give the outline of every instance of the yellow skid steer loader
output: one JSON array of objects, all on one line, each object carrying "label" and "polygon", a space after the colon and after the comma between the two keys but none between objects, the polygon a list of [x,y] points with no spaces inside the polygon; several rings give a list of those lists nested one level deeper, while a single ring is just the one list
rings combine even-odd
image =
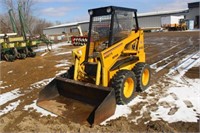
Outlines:
[{"label": "yellow skid steer loader", "polygon": [[137,10],[128,8],[110,6],[106,7],[98,8],[88,10],[90,17],[88,40],[87,45],[78,48],[72,51],[72,54],[74,58],[74,65],[70,67],[66,73],[57,77],[40,92],[38,102],[37,100],[37,105],[45,109],[65,118],[66,120],[84,124],[88,123],[92,125],[100,123],[114,114],[116,106],[116,104],[127,104],[133,99],[135,91],[143,91],[148,87],[150,80],[150,67],[145,62],[144,42],[143,31],[139,29],[137,17]]}]

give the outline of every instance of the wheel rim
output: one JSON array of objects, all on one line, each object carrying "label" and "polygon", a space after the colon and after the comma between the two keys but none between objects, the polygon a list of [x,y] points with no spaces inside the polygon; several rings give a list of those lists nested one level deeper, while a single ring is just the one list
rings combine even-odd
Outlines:
[{"label": "wheel rim", "polygon": [[9,55],[7,54],[5,54],[4,57],[7,62],[9,59]]},{"label": "wheel rim", "polygon": [[124,84],[124,87],[123,92],[125,97],[127,98],[131,97],[132,94],[134,89],[134,82],[132,78],[127,78]]},{"label": "wheel rim", "polygon": [[144,69],[142,76],[142,82],[143,86],[146,86],[149,82],[149,75],[150,73],[148,69]]}]

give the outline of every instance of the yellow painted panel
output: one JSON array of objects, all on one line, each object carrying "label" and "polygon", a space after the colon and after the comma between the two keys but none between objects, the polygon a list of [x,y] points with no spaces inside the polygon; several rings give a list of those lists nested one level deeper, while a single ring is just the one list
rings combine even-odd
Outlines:
[{"label": "yellow painted panel", "polygon": [[7,46],[9,48],[14,48],[15,47],[15,43],[8,43]]},{"label": "yellow painted panel", "polygon": [[13,38],[8,38],[9,42],[24,41],[24,38],[22,37],[11,37]]},{"label": "yellow painted panel", "polygon": [[4,41],[4,39],[0,39],[0,43],[3,43]]},{"label": "yellow painted panel", "polygon": [[32,46],[36,45],[36,41],[32,41],[31,44]]},{"label": "yellow painted panel", "polygon": [[24,42],[20,42],[19,45],[19,47],[26,47],[26,43]]}]

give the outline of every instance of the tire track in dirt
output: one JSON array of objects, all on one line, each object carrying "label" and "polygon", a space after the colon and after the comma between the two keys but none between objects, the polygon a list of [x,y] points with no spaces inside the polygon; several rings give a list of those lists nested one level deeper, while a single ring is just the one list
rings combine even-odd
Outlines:
[{"label": "tire track in dirt", "polygon": [[[152,83],[150,84],[155,84],[153,83],[157,82],[157,80],[165,74],[169,72],[169,69],[177,65],[178,61],[184,58],[188,55],[194,52],[196,52],[196,49],[194,48],[189,48],[185,50],[185,52],[183,51],[181,52],[177,55],[172,56],[170,61],[168,62],[164,62],[163,65],[159,66],[160,67],[164,66],[162,70],[161,68],[157,73],[154,69],[152,75],[152,81],[151,79]],[[166,63],[166,67],[165,65]]]},{"label": "tire track in dirt", "polygon": [[[1,89],[0,92],[1,94],[12,90],[18,88],[23,89],[28,87],[29,85],[41,80],[54,77],[57,70],[58,71],[63,70],[63,68],[55,68],[55,64],[56,65],[59,63],[57,61],[63,60],[63,58],[72,61],[72,58],[70,54],[65,55],[61,55],[55,56],[56,52],[60,53],[71,50],[75,48],[74,46],[66,46],[61,49],[49,52],[48,51],[48,55],[42,56],[39,55],[42,53],[40,53],[34,58],[28,58],[24,60],[17,60],[14,62],[5,62],[1,63],[1,80],[4,81],[1,85],[2,86],[10,86],[5,89]],[[7,73],[10,71],[12,71],[12,73]]]},{"label": "tire track in dirt", "polygon": [[[157,77],[153,79],[158,83],[160,82],[159,86],[156,87],[154,91],[154,94],[149,94],[151,97],[151,95],[158,98],[154,98],[154,101],[150,101],[151,105],[147,105],[147,107],[145,104],[147,104],[145,101],[140,103],[139,105],[135,106],[132,107],[132,113],[129,118],[129,120],[134,119],[130,117],[132,116],[136,116],[135,118],[135,122],[141,124],[145,127],[151,125],[149,128],[152,128],[152,126],[160,126],[161,129],[165,129],[166,131],[166,128],[169,129],[168,132],[176,131],[174,130],[176,129],[171,127],[173,126],[168,125],[168,127],[164,127],[164,125],[160,124],[157,125],[155,122],[151,122],[148,124],[141,123],[141,122],[145,122],[146,123],[150,119],[150,115],[148,112],[144,112],[142,115],[143,117],[138,117],[138,114],[140,112],[143,110],[157,110],[157,106],[156,104],[159,99],[159,96],[155,94],[161,94],[161,97],[167,89],[163,90],[164,87],[169,86],[169,84],[171,83],[167,82],[167,78],[164,76],[163,78],[163,75],[169,72],[169,68],[170,69],[178,64],[178,61],[184,58],[188,55],[192,54],[193,55],[191,57],[187,57],[188,60],[198,53],[193,54],[195,52],[197,52],[198,44],[196,45],[191,46],[192,45],[190,42],[190,46],[189,46],[183,49],[181,49],[172,55],[156,62],[154,62],[155,65],[159,64],[159,67],[163,67],[164,68],[159,71],[154,71],[152,77]],[[142,96],[142,99],[146,99],[147,95],[146,92],[141,92],[143,93],[138,94],[138,96]],[[194,124],[193,127],[191,129],[193,131],[196,126]],[[181,131],[191,131],[186,129]],[[135,110],[140,110],[139,112]],[[159,128],[158,131],[161,131]],[[155,127],[156,129],[157,131],[157,127]],[[160,53],[156,54],[159,55]],[[144,109],[144,104],[145,106],[145,108]],[[141,115],[140,113],[139,116],[141,116]],[[191,39],[190,37],[189,41]],[[163,80],[164,79],[166,80]],[[152,132],[152,129],[151,130]]]},{"label": "tire track in dirt", "polygon": [[[22,122],[24,118],[26,118],[30,116],[30,114],[35,115],[39,118],[40,118],[40,113],[31,112],[27,111],[24,110],[24,106],[27,105],[31,104],[33,101],[34,100],[38,98],[38,94],[42,87],[46,85],[47,83],[46,84],[42,84],[41,86],[37,84],[38,80],[37,76],[38,77],[40,77],[39,79],[45,79],[41,77],[45,77],[46,78],[50,77],[54,77],[59,70],[63,70],[63,68],[56,68],[55,66],[57,63],[57,61],[63,59],[63,56],[59,56],[59,55],[55,58],[54,56],[53,60],[48,60],[53,58],[52,57],[52,53],[48,53],[51,54],[51,55],[47,55],[44,57],[39,57],[32,59],[31,58],[26,60],[26,61],[30,62],[34,61],[36,65],[32,65],[31,67],[37,67],[36,72],[37,71],[41,69],[38,68],[38,66],[42,66],[44,62],[45,63],[47,64],[51,63],[51,65],[47,67],[44,67],[44,69],[48,70],[48,73],[43,75],[44,76],[39,75],[35,72],[36,74],[32,80],[29,80],[30,79],[34,76],[32,75],[34,74],[26,75],[26,77],[22,76],[18,78],[15,85],[11,87],[1,90],[1,94],[3,94],[9,92],[14,88],[17,87],[19,88],[20,86],[20,94],[23,94],[23,96],[21,96],[12,100],[10,100],[3,104],[1,107],[3,109],[9,105],[9,104],[19,100],[21,100],[20,105],[19,104],[15,110],[15,111],[11,111],[1,116],[2,120],[3,121],[8,120],[5,118],[11,114],[15,114],[16,111],[17,113],[19,115],[15,115],[14,119],[11,119],[9,120],[10,122],[5,125],[6,124],[3,122],[1,122],[1,126],[3,130],[4,131],[9,132],[7,131],[12,132],[18,130],[17,123]],[[23,82],[20,83],[20,84],[18,84],[19,82],[24,80],[24,79],[28,79],[28,83],[23,84]],[[22,60],[18,60],[20,61],[13,62],[13,64],[21,64]],[[36,62],[38,59],[42,61],[37,63]],[[5,64],[3,65],[8,65],[8,62],[4,62]],[[30,72],[32,71],[28,70],[26,71]],[[40,73],[45,73],[45,71],[44,71]],[[24,68],[25,68],[28,66],[26,65]],[[10,84],[8,81],[7,84]],[[70,56],[69,60],[71,58]],[[51,69],[48,68],[52,67],[51,68]],[[42,80],[38,81],[40,82]],[[22,83],[22,86],[20,85]],[[53,76],[48,76],[51,75]]]},{"label": "tire track in dirt", "polygon": [[[14,132],[23,131],[27,132],[33,131],[31,132],[52,131],[65,131],[78,132],[83,131],[81,132],[96,131],[102,132],[111,131],[123,131],[121,132],[128,131],[141,131],[145,132],[148,128],[146,124],[139,125],[135,125],[132,121],[132,123],[127,122],[127,120],[122,117],[117,120],[113,120],[108,126],[96,126],[93,128],[82,126],[75,123],[67,122],[63,119],[59,117],[57,118],[47,117],[49,116],[40,117],[40,113],[27,111],[23,110],[25,105],[31,104],[34,100],[38,98],[38,94],[41,89],[41,87],[38,89],[34,88],[32,91],[29,85],[46,78],[50,78],[54,76],[57,70],[58,72],[62,68],[52,68],[57,62],[55,61],[66,59],[71,59],[73,58],[61,55],[58,57],[52,57],[55,56],[51,53],[47,53],[44,57],[40,57],[46,59],[41,62],[32,64],[33,67],[37,66],[37,67],[43,64],[47,63],[49,66],[43,68],[36,72],[32,71],[32,73],[37,73],[41,72],[42,76],[41,75],[30,74],[30,78],[26,77],[19,77],[18,81],[17,81],[15,86],[2,91],[7,92],[17,88],[17,86],[22,86],[21,90],[25,95],[18,98],[9,103],[13,102],[16,100],[21,100],[20,104],[16,110],[2,116],[0,117],[4,120],[4,125],[0,127],[0,132]],[[160,54],[156,56],[153,55],[159,53],[153,53],[151,58],[147,57],[147,62],[151,62],[149,64],[155,63],[159,61],[163,58],[168,58],[166,57],[173,55],[169,59],[160,63],[159,66],[163,66],[168,61],[174,61],[162,70],[152,76],[155,82],[159,82],[160,86],[155,89],[154,93],[151,93],[152,97],[157,97],[158,93],[162,94],[162,88],[168,84],[167,81],[163,81],[162,77],[166,73],[169,71],[168,69],[174,66],[177,62],[179,60],[187,55],[191,52],[195,51],[196,45],[194,49],[189,45],[189,41],[182,40],[179,42],[184,44],[178,46],[178,42],[176,47],[170,46],[165,46],[163,51],[160,51]],[[140,106],[132,108],[134,109],[136,114],[131,114],[129,118],[133,118],[139,114],[138,110],[142,109],[142,108],[145,103],[140,103]],[[150,53],[153,48],[157,48],[161,46],[155,45],[146,49],[147,53]],[[146,117],[143,119],[138,119],[142,124],[144,121],[148,121],[148,114],[145,114]],[[40,76],[40,79],[33,78],[35,79],[29,81],[32,75],[36,77]],[[139,93],[135,96],[143,96],[147,95],[145,92],[143,93]],[[165,131],[168,127],[161,126]],[[18,85],[20,80],[26,80]],[[149,124],[149,129],[155,124]],[[173,41],[180,41],[176,37]],[[149,109],[151,109],[155,106],[148,106]],[[153,129],[149,131],[156,131],[156,129],[151,128]],[[161,79],[154,78],[155,75]],[[168,43],[166,42],[162,45],[167,45]],[[167,40],[167,36],[164,40],[170,42]],[[170,48],[174,48],[170,50],[165,48]],[[157,101],[152,101],[152,104],[156,102]],[[192,37],[191,40],[195,40]],[[179,54],[173,54],[177,52]],[[25,83],[27,79],[28,83]],[[166,82],[163,85],[162,82]],[[26,84],[22,85],[23,82]],[[28,59],[29,61],[33,59]],[[28,60],[23,60],[26,62]],[[5,106],[9,104],[8,102]],[[176,129],[171,129],[174,131]],[[12,77],[9,77],[8,80]],[[2,120],[0,124],[1,126]],[[174,43],[170,44],[173,45]],[[150,52],[147,51],[150,50]],[[165,53],[162,52],[165,51]],[[9,84],[4,85],[10,85]],[[28,123],[26,124],[23,123]]]},{"label": "tire track in dirt", "polygon": [[[147,61],[151,66],[154,65],[154,66],[157,65],[159,66],[156,66],[161,68],[163,65],[163,69],[162,69],[158,72],[157,72],[153,70],[152,75],[151,84],[155,83],[161,76],[168,72],[168,70],[172,67],[177,64],[178,60],[182,59],[183,58],[187,55],[193,52],[196,52],[199,46],[197,45],[199,44],[193,45],[193,38],[191,35],[187,40],[170,48],[163,51],[155,54],[149,57],[147,57]],[[152,59],[156,57],[156,56],[163,57],[161,58]],[[163,60],[166,59],[167,57],[167,60]]]}]

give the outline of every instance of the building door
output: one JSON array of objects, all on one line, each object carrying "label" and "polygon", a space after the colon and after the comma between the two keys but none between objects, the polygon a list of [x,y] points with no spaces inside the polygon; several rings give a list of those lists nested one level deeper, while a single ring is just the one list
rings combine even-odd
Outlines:
[{"label": "building door", "polygon": [[199,24],[200,18],[199,20],[199,15],[195,17],[195,28],[199,28]]}]

